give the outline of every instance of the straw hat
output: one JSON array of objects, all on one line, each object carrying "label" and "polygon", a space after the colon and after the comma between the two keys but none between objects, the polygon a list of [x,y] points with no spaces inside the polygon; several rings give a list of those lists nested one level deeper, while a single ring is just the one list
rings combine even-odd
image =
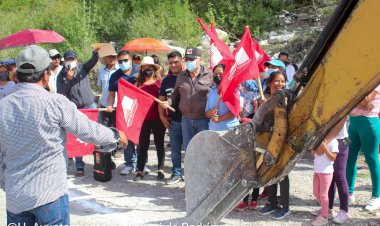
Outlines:
[{"label": "straw hat", "polygon": [[161,66],[157,64],[154,63],[154,59],[153,58],[149,56],[145,56],[142,61],[141,64],[136,67],[137,70],[141,70],[141,67],[145,65],[150,65],[154,66],[156,72],[157,71],[161,69]]},{"label": "straw hat", "polygon": [[106,64],[104,58],[107,56],[117,56],[117,54],[113,46],[111,45],[113,44],[108,43],[104,43],[101,47],[98,52],[100,58],[99,60],[102,64]]}]

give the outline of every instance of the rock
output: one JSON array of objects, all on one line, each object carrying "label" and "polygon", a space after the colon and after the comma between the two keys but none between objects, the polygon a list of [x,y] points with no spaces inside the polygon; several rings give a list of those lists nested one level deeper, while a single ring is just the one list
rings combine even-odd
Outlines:
[{"label": "rock", "polygon": [[275,36],[279,35],[276,33],[278,32],[272,31],[271,31],[268,35],[268,37]]},{"label": "rock", "polygon": [[273,36],[270,36],[269,40],[269,44],[273,44],[284,43],[290,41],[295,38],[295,34],[293,33],[289,34]]},{"label": "rock", "polygon": [[[203,33],[201,37],[201,45],[206,48],[209,48],[210,46],[210,40],[209,36],[205,33]],[[216,29],[218,35],[220,39],[224,41],[224,42],[228,41],[228,36],[227,32],[224,31],[219,29]]]},{"label": "rock", "polygon": [[268,43],[269,45],[268,40],[263,40],[259,41],[259,44],[262,46],[268,45]]},{"label": "rock", "polygon": [[323,7],[328,5],[328,4],[330,0],[316,0],[316,2],[318,5]]},{"label": "rock", "polygon": [[285,22],[285,24],[291,24],[292,23],[291,19],[286,19]]},{"label": "rock", "polygon": [[278,18],[281,19],[285,18],[285,15],[281,14],[283,15],[278,15]]}]

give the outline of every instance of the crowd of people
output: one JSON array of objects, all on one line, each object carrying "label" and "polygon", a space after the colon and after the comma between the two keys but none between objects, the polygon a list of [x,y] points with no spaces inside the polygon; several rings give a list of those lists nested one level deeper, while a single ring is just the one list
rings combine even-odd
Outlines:
[{"label": "crowd of people", "polygon": [[[55,49],[47,51],[37,46],[29,46],[22,50],[16,59],[0,61],[0,118],[2,122],[0,129],[5,135],[0,137],[0,185],[6,192],[8,222],[18,222],[22,219],[34,219],[43,225],[46,210],[55,202],[60,202],[61,206],[52,209],[66,217],[57,222],[68,223],[67,187],[62,188],[62,184],[66,184],[66,164],[64,146],[66,131],[78,136],[82,140],[100,144],[106,144],[118,141],[125,144],[124,153],[124,167],[119,174],[126,175],[135,173],[134,181],[144,180],[144,174],[151,172],[147,166],[148,150],[152,132],[157,155],[157,180],[163,180],[169,185],[184,181],[181,152],[186,149],[191,139],[198,133],[205,130],[213,130],[222,133],[246,121],[250,121],[263,103],[271,98],[276,91],[292,87],[294,83],[293,78],[298,66],[291,63],[288,52],[281,52],[276,59],[265,62],[267,69],[258,79],[245,81],[239,86],[241,114],[236,117],[225,104],[218,92],[225,68],[224,64],[219,64],[210,70],[203,65],[201,49],[189,47],[184,54],[174,51],[167,54],[167,74],[156,55],[142,57],[138,55],[132,55],[128,50],[110,51],[108,55],[99,57],[98,49],[94,50],[90,59],[80,64],[76,52],[69,49],[62,54]],[[322,208],[312,212],[316,217],[312,225],[325,225],[331,217],[335,223],[343,223],[349,219],[348,212],[349,203],[355,203],[354,193],[358,155],[363,152],[370,171],[372,184],[372,198],[364,210],[375,211],[380,207],[380,170],[379,161],[380,121],[378,117],[380,109],[380,84],[351,112],[349,118],[342,120],[329,134],[317,149],[313,150],[314,160],[314,170],[313,193]],[[121,78],[159,99],[161,103],[153,102],[142,124],[138,145],[128,140],[124,133],[115,129],[118,83]],[[287,175],[280,183],[266,187],[260,196],[258,188],[253,190],[251,198],[247,195],[235,209],[239,211],[258,208],[258,198],[269,200],[258,212],[263,215],[271,214],[274,219],[280,220],[290,214],[290,181]],[[101,95],[97,104],[94,100],[93,90],[90,85],[89,74],[99,60],[103,65],[99,68],[97,84],[101,89]],[[165,152],[164,137],[167,129],[169,133],[172,167],[169,178],[165,178],[164,169]],[[89,108],[103,108],[107,110],[99,113],[99,124],[88,120],[76,110]],[[82,157],[75,157],[76,176],[83,176],[85,167]],[[333,203],[336,188],[339,195],[340,209],[337,215],[333,215]],[[32,165],[33,162],[43,163],[47,167],[43,173]],[[33,134],[39,134],[38,139],[26,133],[37,129]],[[36,178],[24,183],[21,177]],[[54,181],[49,184],[49,189],[39,183]],[[168,106],[175,108],[175,112],[167,111]],[[21,134],[26,137],[21,141],[17,138]],[[260,95],[260,85],[264,91],[264,96]],[[279,200],[277,196],[278,185],[280,192]],[[34,146],[32,156],[30,150]]]}]

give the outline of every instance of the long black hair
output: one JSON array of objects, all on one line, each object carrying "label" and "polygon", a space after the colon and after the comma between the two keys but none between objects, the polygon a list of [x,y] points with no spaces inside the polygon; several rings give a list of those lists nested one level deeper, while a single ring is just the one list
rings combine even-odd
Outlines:
[{"label": "long black hair", "polygon": [[281,70],[279,71],[275,71],[270,74],[266,84],[267,84],[267,85],[264,91],[265,94],[270,94],[268,95],[272,94],[270,92],[270,88],[269,86],[272,82],[275,77],[279,74],[283,75],[285,79],[286,82],[287,80],[286,74],[282,71]]}]

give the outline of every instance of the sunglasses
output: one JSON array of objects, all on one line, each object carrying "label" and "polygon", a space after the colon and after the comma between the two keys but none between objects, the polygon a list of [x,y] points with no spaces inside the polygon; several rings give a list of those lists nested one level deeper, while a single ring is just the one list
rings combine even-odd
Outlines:
[{"label": "sunglasses", "polygon": [[61,57],[58,55],[56,56],[51,57],[52,60],[60,59]]},{"label": "sunglasses", "polygon": [[120,64],[125,63],[129,61],[129,59],[125,59],[123,60],[118,60],[119,65]]}]

